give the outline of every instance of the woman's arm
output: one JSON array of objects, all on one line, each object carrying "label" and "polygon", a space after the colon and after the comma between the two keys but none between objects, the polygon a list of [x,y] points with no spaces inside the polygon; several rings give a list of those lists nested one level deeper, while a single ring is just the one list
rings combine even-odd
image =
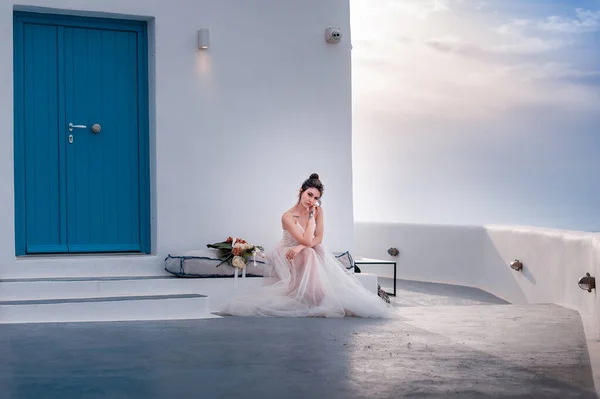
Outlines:
[{"label": "woman's arm", "polygon": [[300,244],[295,247],[290,248],[287,252],[286,254],[286,258],[291,261],[295,258],[296,255],[306,248],[308,248],[307,246]]},{"label": "woman's arm", "polygon": [[296,221],[291,214],[285,213],[282,217],[282,222],[283,228],[289,232],[298,243],[304,245],[308,247],[312,245],[315,230],[314,219],[312,225],[313,225],[312,229],[310,226],[311,224],[310,219],[306,230],[303,235],[301,231],[296,225]]},{"label": "woman's arm", "polygon": [[323,240],[324,230],[324,226],[323,211],[321,207],[317,207],[315,210],[315,217],[316,225],[314,235],[314,237],[310,246],[314,247],[321,244]]},{"label": "woman's arm", "polygon": [[[302,234],[301,230],[296,225],[296,221],[291,214],[285,213],[282,217],[282,222],[283,226],[294,238],[297,241],[303,246],[308,247],[314,247],[321,244],[323,240],[324,230],[324,222],[323,211],[321,207],[314,208],[313,216],[309,218],[305,232]],[[298,252],[303,249],[302,247]]]}]

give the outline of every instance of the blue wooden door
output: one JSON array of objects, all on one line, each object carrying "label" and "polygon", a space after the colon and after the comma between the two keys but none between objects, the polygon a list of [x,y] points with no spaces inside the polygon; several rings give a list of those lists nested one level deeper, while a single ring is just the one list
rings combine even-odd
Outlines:
[{"label": "blue wooden door", "polygon": [[[139,163],[137,77],[137,38],[134,32],[66,27],[64,31],[66,123],[76,127],[67,129],[68,138],[66,146],[67,216],[67,241],[70,252],[131,251],[140,251],[139,210]],[[95,133],[92,129],[94,125],[101,130]]]},{"label": "blue wooden door", "polygon": [[149,252],[146,57],[146,37],[144,24],[137,22],[15,13],[15,169],[17,254],[38,253]]}]

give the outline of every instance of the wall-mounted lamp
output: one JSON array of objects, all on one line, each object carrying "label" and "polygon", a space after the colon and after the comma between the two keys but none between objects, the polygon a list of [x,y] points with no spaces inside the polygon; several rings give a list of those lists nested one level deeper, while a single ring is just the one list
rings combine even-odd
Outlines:
[{"label": "wall-mounted lamp", "polygon": [[586,276],[581,278],[578,283],[578,285],[582,290],[586,290],[589,292],[596,288],[595,280],[596,279],[589,274],[591,273],[586,273]]},{"label": "wall-mounted lamp", "polygon": [[521,271],[523,268],[523,264],[520,260],[516,259],[510,263],[510,267],[514,270],[517,271]]},{"label": "wall-mounted lamp", "polygon": [[209,46],[209,29],[205,28],[201,29],[199,29],[197,33],[198,41],[198,48],[201,49],[207,49]]}]

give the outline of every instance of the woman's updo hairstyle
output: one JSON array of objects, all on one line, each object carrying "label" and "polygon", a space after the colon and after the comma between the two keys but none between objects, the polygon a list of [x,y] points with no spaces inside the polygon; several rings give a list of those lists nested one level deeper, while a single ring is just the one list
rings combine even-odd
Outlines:
[{"label": "woman's updo hairstyle", "polygon": [[300,193],[299,196],[301,196],[303,192],[310,188],[315,188],[319,191],[321,196],[323,195],[324,187],[324,186],[321,181],[320,182],[319,176],[316,172],[310,175],[310,177],[306,180],[305,180],[301,187]]}]

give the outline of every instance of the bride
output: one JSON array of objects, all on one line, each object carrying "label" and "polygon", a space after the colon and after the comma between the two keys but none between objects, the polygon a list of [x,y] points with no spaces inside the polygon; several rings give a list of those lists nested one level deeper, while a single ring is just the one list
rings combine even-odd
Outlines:
[{"label": "bride", "polygon": [[301,186],[297,204],[282,215],[283,237],[278,246],[268,258],[272,271],[272,276],[275,283],[261,287],[254,292],[239,296],[229,301],[221,313],[242,316],[318,317],[339,317],[348,316],[371,317],[387,317],[390,313],[389,306],[375,294],[365,289],[353,274],[349,274],[344,266],[322,244],[324,232],[324,211],[319,205],[324,189],[318,175],[313,173]]}]

